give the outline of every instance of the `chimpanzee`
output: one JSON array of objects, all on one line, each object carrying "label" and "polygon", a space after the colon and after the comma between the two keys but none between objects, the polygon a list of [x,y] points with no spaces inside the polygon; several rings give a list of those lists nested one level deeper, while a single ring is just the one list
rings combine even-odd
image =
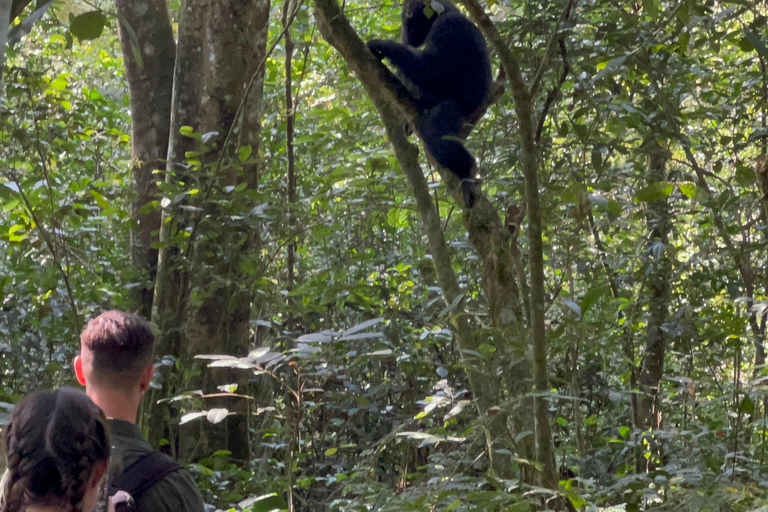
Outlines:
[{"label": "chimpanzee", "polygon": [[402,12],[402,44],[387,40],[372,40],[368,42],[369,49],[379,59],[386,58],[399,69],[398,75],[416,98],[418,111],[417,129],[430,153],[440,165],[449,169],[462,180],[462,190],[465,203],[470,209],[474,203],[472,188],[475,160],[457,137],[471,114],[479,108],[489,95],[492,81],[490,61],[484,38],[475,25],[448,0],[404,0]]}]

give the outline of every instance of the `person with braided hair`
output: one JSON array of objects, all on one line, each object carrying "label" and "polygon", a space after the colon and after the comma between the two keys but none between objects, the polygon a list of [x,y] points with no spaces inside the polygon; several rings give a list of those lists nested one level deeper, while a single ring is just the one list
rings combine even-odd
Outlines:
[{"label": "person with braided hair", "polygon": [[107,502],[102,483],[108,471],[111,449],[107,421],[102,411],[86,395],[66,386],[54,391],[35,393],[24,398],[16,406],[6,430],[6,460],[7,468],[0,485],[0,512],[92,512],[100,499],[110,510],[115,510]]}]

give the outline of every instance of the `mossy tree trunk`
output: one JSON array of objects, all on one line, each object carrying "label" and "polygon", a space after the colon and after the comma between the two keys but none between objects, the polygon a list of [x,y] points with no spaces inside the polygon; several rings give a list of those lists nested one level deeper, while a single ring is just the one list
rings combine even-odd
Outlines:
[{"label": "mossy tree trunk", "polygon": [[158,232],[160,228],[160,211],[157,203],[157,191],[155,170],[165,170],[164,162],[168,152],[174,67],[176,47],[166,0],[115,0],[115,7],[120,19],[119,33],[131,101],[132,145],[132,169],[134,196],[132,217],[137,221],[132,233],[131,248],[132,265],[145,277],[144,285],[136,288],[136,300],[140,314],[146,318],[151,317],[151,312],[158,253],[157,249],[152,247],[152,243],[158,241]]},{"label": "mossy tree trunk", "polygon": [[[165,201],[161,232],[161,247],[152,318],[160,329],[159,352],[185,359],[192,353],[213,352],[246,355],[249,347],[252,292],[248,276],[241,273],[241,260],[257,252],[258,238],[251,227],[216,222],[221,210],[205,200],[226,186],[245,184],[250,190],[258,187],[258,167],[253,158],[240,163],[237,158],[241,147],[250,146],[252,156],[257,157],[262,104],[263,78],[270,2],[266,0],[248,2],[188,0],[184,2],[180,14],[178,44],[174,75],[174,89],[166,181],[170,187],[199,187],[202,198],[190,197],[182,200],[194,204],[194,209],[178,208],[181,204]],[[183,436],[189,443],[181,447],[184,454],[208,453],[215,435],[215,448],[227,448],[235,459],[248,460],[250,456],[246,407],[241,401],[207,403],[206,407],[224,407],[237,413],[198,436]],[[236,383],[243,377],[224,370],[214,372],[205,368],[200,384],[206,391],[215,391],[217,385]],[[187,152],[203,150],[203,145],[213,150],[202,156],[202,165],[197,169],[187,165]],[[208,134],[202,139],[182,135],[181,129],[189,125],[197,134]],[[244,212],[253,209],[251,205],[242,205]],[[154,425],[153,432],[158,432],[160,425]]]},{"label": "mossy tree trunk", "polygon": [[[639,381],[640,386],[639,413],[642,428],[655,430],[659,429],[661,417],[659,406],[659,386],[663,375],[666,340],[664,325],[668,317],[670,297],[671,261],[669,254],[669,239],[670,217],[668,198],[666,195],[648,203],[646,214],[648,229],[650,233],[647,252],[649,299],[646,341]],[[663,182],[666,177],[666,151],[655,143],[648,145],[649,152],[647,170],[648,181],[651,185]]]}]

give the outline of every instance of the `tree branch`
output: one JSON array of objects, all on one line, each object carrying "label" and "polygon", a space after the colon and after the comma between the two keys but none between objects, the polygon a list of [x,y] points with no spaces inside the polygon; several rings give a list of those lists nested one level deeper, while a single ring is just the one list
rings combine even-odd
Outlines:
[{"label": "tree branch", "polygon": [[561,23],[569,19],[572,6],[574,0],[567,0],[565,7],[550,37],[543,57],[536,72],[529,88],[529,94],[533,97],[536,93],[539,85],[549,65],[549,61],[559,38],[559,27]]},{"label": "tree branch", "polygon": [[535,139],[537,144],[540,142],[541,136],[548,112],[550,108],[571,70],[570,64],[567,59],[567,52],[564,41],[560,40],[559,43],[564,65],[563,71],[557,86],[550,91],[544,103],[537,128]]}]

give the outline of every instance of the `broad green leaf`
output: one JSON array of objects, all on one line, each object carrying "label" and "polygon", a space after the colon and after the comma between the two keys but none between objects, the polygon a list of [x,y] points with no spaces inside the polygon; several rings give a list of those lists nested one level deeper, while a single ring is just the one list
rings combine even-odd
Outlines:
[{"label": "broad green leaf", "polygon": [[681,193],[689,199],[693,199],[696,195],[697,188],[694,183],[679,183],[678,186]]},{"label": "broad green leaf", "polygon": [[766,46],[766,41],[759,35],[747,29],[744,30],[744,35],[746,39],[752,47],[760,56],[764,57],[768,57],[768,46]]},{"label": "broad green leaf", "polygon": [[581,318],[582,313],[582,309],[581,308],[577,303],[572,300],[563,297],[562,301],[564,305],[565,305],[575,313],[578,318]]},{"label": "broad green leaf", "polygon": [[71,22],[69,28],[72,35],[80,41],[91,40],[99,38],[103,32],[106,21],[106,15],[101,11],[90,11],[75,17]]},{"label": "broad green leaf", "polygon": [[625,55],[597,65],[598,73],[594,76],[593,81],[597,81],[623,67],[628,57]]},{"label": "broad green leaf", "polygon": [[368,328],[379,323],[384,320],[383,316],[375,319],[368,320],[352,327],[341,333],[341,337],[345,337],[360,331]]},{"label": "broad green leaf", "polygon": [[673,184],[666,182],[656,182],[636,192],[635,199],[641,202],[654,202],[665,199],[670,196],[674,188]]},{"label": "broad green leaf", "polygon": [[238,157],[241,163],[243,163],[247,161],[250,157],[252,153],[253,149],[250,145],[246,145],[248,146],[243,146],[239,148],[238,155]]}]

